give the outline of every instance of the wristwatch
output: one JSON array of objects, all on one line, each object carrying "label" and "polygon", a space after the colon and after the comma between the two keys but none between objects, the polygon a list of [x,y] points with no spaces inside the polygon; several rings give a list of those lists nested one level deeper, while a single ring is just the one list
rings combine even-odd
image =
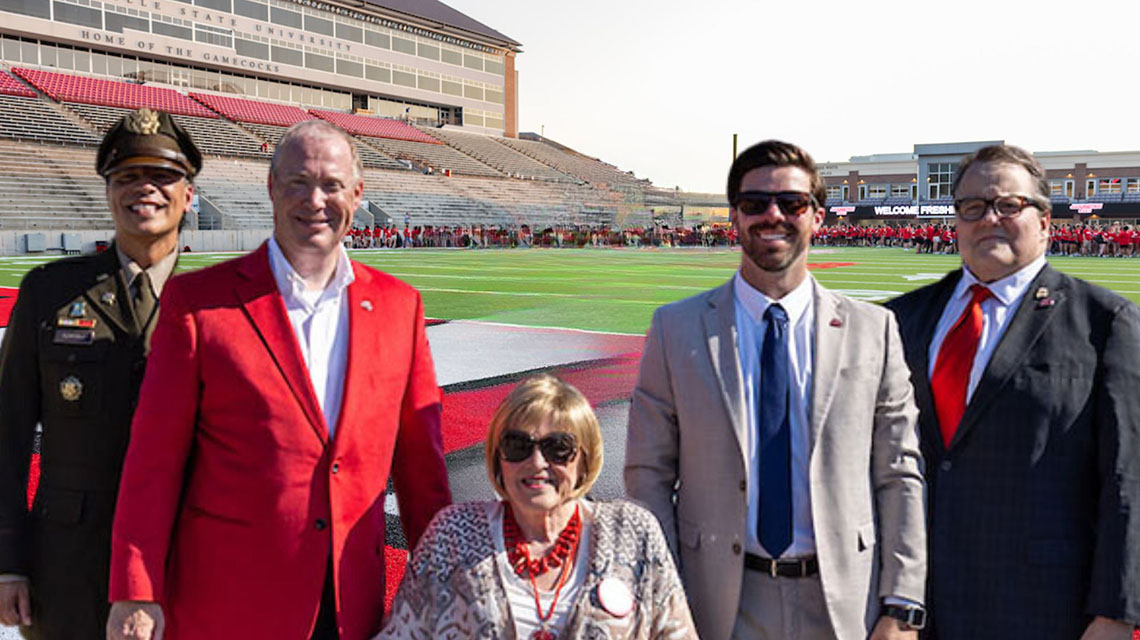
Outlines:
[{"label": "wristwatch", "polygon": [[926,611],[922,606],[903,606],[887,604],[881,608],[881,614],[900,620],[906,629],[920,630],[925,628],[927,620]]}]

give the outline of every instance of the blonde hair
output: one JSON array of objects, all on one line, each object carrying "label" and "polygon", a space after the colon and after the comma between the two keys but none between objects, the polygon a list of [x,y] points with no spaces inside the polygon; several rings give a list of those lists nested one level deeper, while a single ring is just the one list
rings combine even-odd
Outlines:
[{"label": "blonde hair", "polygon": [[573,386],[550,374],[538,374],[524,380],[510,392],[497,409],[491,421],[485,441],[485,459],[488,476],[497,493],[503,498],[507,496],[501,473],[500,442],[503,432],[510,430],[528,431],[528,427],[537,426],[548,419],[555,430],[573,434],[577,440],[580,454],[576,462],[579,466],[579,481],[571,495],[572,499],[580,498],[589,491],[601,471],[603,460],[602,439],[597,419],[587,399]]}]

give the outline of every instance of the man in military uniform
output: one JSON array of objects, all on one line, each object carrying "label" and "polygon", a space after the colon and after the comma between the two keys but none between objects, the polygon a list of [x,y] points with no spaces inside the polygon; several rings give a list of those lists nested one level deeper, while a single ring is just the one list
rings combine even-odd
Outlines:
[{"label": "man in military uniform", "polygon": [[[156,320],[158,296],[176,264],[179,228],[193,198],[193,178],[201,168],[202,157],[189,135],[165,113],[143,109],[125,116],[108,131],[96,155],[96,171],[106,179],[106,195],[116,231],[113,246],[101,254],[63,259],[37,267],[24,278],[0,352],[0,624],[19,624],[25,638],[68,639],[105,638],[111,526],[121,467],[146,362],[147,342]],[[37,423],[41,424],[41,478],[30,514],[27,509],[28,472]]]}]

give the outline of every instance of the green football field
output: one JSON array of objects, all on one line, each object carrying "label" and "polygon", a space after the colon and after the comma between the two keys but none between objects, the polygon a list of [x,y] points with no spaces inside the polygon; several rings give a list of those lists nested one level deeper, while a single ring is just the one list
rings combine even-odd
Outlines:
[{"label": "green football field", "polygon": [[[533,326],[545,326],[643,334],[656,307],[718,285],[730,277],[739,262],[739,251],[691,249],[669,250],[418,250],[373,250],[351,251],[353,257],[407,281],[423,293],[428,317],[447,319],[470,319]],[[815,277],[826,286],[863,300],[882,301],[935,280],[959,264],[957,256],[929,256],[892,248],[813,249],[810,258]],[[1049,261],[1059,269],[1114,290],[1140,303],[1140,259],[1054,258]],[[0,286],[17,286],[24,272],[47,259],[39,257],[0,258]],[[187,254],[180,259],[180,270],[194,269],[230,258],[235,254]]]}]

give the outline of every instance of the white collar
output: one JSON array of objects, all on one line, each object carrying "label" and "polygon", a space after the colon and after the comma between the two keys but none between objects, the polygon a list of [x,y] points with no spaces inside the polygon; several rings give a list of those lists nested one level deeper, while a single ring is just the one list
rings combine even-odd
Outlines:
[{"label": "white collar", "polygon": [[980,284],[989,289],[995,298],[999,300],[1003,306],[1009,306],[1021,297],[1046,263],[1046,259],[1043,253],[1042,255],[1017,271],[1005,277],[989,283],[983,283],[963,264],[963,274],[956,286],[952,300],[967,295],[972,284]]},{"label": "white collar", "polygon": [[745,280],[739,270],[735,276],[733,285],[735,298],[757,325],[763,321],[764,315],[770,305],[778,302],[788,314],[790,326],[797,324],[810,307],[813,297],[813,278],[809,273],[801,283],[779,300],[773,300],[755,288]]},{"label": "white collar", "polygon": [[332,278],[324,290],[315,295],[306,289],[304,280],[287,260],[275,238],[271,235],[267,243],[271,269],[278,288],[282,295],[297,301],[310,310],[322,300],[340,296],[344,289],[354,282],[355,275],[343,244],[337,246],[337,264]]}]

